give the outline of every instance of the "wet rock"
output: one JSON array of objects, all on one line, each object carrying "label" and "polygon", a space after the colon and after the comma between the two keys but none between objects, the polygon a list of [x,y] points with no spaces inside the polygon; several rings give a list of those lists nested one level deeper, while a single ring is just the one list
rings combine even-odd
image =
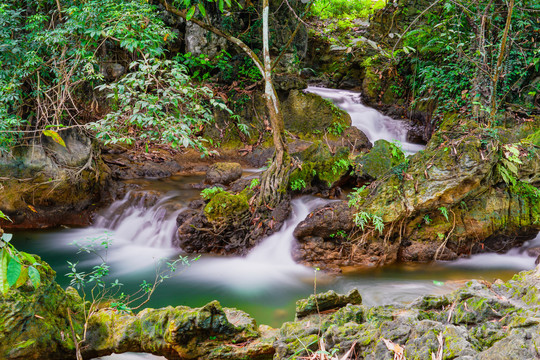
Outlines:
[{"label": "wet rock", "polygon": [[287,100],[282,103],[282,111],[286,129],[290,131],[305,134],[313,134],[314,132],[325,133],[330,126],[339,127],[345,129],[351,125],[351,119],[349,114],[339,108],[329,101],[316,94],[307,93],[297,90],[292,90],[289,94]]},{"label": "wet rock", "polygon": [[344,130],[338,139],[329,139],[328,143],[334,150],[340,147],[348,147],[351,152],[365,152],[372,148],[372,144],[364,133],[359,129],[353,126],[351,126]]},{"label": "wet rock", "polygon": [[322,192],[338,186],[342,178],[348,176],[350,168],[349,156],[350,152],[347,147],[339,147],[333,152],[329,146],[320,141],[313,143],[310,147],[295,156],[298,160],[299,164],[295,170],[290,174],[290,186],[292,190],[304,192]]},{"label": "wet rock", "polygon": [[294,236],[301,241],[306,237],[315,236],[324,238],[328,238],[340,231],[350,232],[353,228],[353,224],[352,220],[353,212],[349,207],[346,201],[338,201],[322,206],[314,210],[311,215],[297,225],[294,231]]},{"label": "wet rock", "polygon": [[536,347],[540,341],[540,322],[537,317],[540,310],[540,267],[534,270],[521,273],[508,282],[497,281],[493,284],[481,281],[471,281],[462,288],[445,295],[427,295],[408,305],[392,305],[369,307],[362,305],[348,305],[335,312],[323,312],[317,316],[309,316],[283,324],[274,344],[276,351],[275,359],[287,359],[293,356],[302,357],[318,350],[321,340],[328,351],[334,351],[338,358],[352,348],[358,358],[376,360],[394,358],[394,354],[383,342],[389,340],[403,348],[406,359],[429,359],[441,349],[443,359],[532,359],[537,356]]},{"label": "wet rock", "polygon": [[341,295],[332,290],[321,294],[312,295],[307,299],[303,299],[296,302],[296,318],[298,319],[309,315],[327,311],[330,310],[336,310],[345,306],[348,304],[359,305],[363,302],[360,294],[357,289],[353,289],[346,295]]},{"label": "wet rock", "polygon": [[36,289],[31,285],[29,280],[19,288],[11,288],[4,296],[0,293],[0,358],[12,360],[49,359],[73,359],[76,355],[68,317],[69,308],[76,331],[82,331],[82,300],[74,289],[64,291],[55,281],[55,273],[47,263],[41,261],[39,257],[34,256],[35,260],[41,265],[34,267],[39,271],[41,283]]},{"label": "wet rock", "polygon": [[216,163],[211,165],[206,172],[205,183],[212,185],[215,184],[220,184],[227,185],[234,181],[238,180],[242,175],[242,168],[240,164],[236,163]]},{"label": "wet rock", "polygon": [[[319,218],[314,211],[305,222],[299,225],[298,236],[299,244],[295,250],[295,259],[303,263],[331,269],[344,266],[372,266],[399,261],[430,261],[434,259],[450,260],[478,252],[505,252],[531,238],[539,229],[540,225],[530,220],[540,216],[540,208],[534,199],[539,190],[530,184],[537,184],[540,156],[521,156],[514,184],[504,182],[499,153],[508,153],[507,146],[519,148],[521,153],[532,153],[527,150],[532,144],[540,143],[540,136],[536,137],[534,127],[527,124],[512,131],[498,130],[498,135],[503,142],[488,141],[492,136],[468,121],[453,118],[444,123],[425,149],[404,161],[403,155],[389,143],[377,142],[371,152],[357,157],[357,175],[365,181],[376,178],[370,185],[355,193],[354,212],[335,209],[348,215],[351,222],[357,217],[358,227],[345,226],[340,230],[330,225],[319,225],[318,233],[299,230]],[[338,217],[324,211],[326,218]],[[396,161],[391,159],[397,154]]]},{"label": "wet rock", "polygon": [[15,223],[0,222],[6,228],[16,227],[35,228],[49,227],[61,225],[84,225],[90,221],[88,210],[102,198],[110,179],[110,170],[103,162],[96,144],[76,129],[68,129],[59,132],[67,147],[64,147],[44,135],[26,145],[14,148],[10,154],[2,153],[0,159],[0,209],[12,218]]},{"label": "wet rock", "polygon": [[385,140],[377,140],[374,144],[373,148],[367,153],[355,159],[355,172],[357,176],[373,180],[377,179],[391,170],[391,169],[405,161],[405,157],[403,151],[396,145]]}]

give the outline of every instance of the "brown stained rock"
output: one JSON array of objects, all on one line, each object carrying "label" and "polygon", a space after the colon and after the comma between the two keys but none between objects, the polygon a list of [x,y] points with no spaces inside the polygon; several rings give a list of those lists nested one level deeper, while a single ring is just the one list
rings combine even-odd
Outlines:
[{"label": "brown stained rock", "polygon": [[221,162],[210,165],[206,173],[205,183],[211,185],[218,184],[227,185],[239,179],[242,175],[242,168],[240,164],[236,163],[227,163]]}]

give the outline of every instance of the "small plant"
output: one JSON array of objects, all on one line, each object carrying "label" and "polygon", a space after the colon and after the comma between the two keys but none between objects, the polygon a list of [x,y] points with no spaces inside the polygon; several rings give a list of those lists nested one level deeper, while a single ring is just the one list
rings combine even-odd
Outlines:
[{"label": "small plant", "polygon": [[438,208],[441,213],[445,218],[448,223],[449,220],[448,214],[448,210],[447,208],[443,206]]},{"label": "small plant", "polygon": [[332,238],[345,238],[347,237],[347,233],[343,230],[339,230],[329,235],[331,239]]},{"label": "small plant", "polygon": [[424,223],[428,225],[432,222],[432,220],[427,213],[423,218]]},{"label": "small plant", "polygon": [[[149,301],[156,288],[166,280],[174,275],[180,265],[189,266],[191,262],[196,261],[199,257],[191,259],[181,256],[173,260],[161,259],[157,265],[155,280],[150,284],[144,279],[139,286],[139,290],[132,294],[127,295],[119,291],[123,285],[116,279],[108,284],[107,279],[110,267],[106,261],[107,251],[111,244],[110,232],[106,232],[100,236],[89,238],[82,242],[75,241],[71,244],[78,247],[77,253],[85,252],[95,255],[101,260],[101,264],[94,266],[90,272],[81,271],[77,269],[78,262],[67,262],[71,270],[66,275],[70,280],[70,286],[77,288],[81,294],[84,323],[83,334],[76,334],[72,325],[77,359],[83,359],[80,353],[82,344],[86,341],[88,320],[100,310],[101,304],[109,303],[111,307],[120,312],[129,313],[139,308]],[[71,313],[68,308],[68,317],[71,325]]]},{"label": "small plant", "polygon": [[496,168],[499,174],[503,180],[507,185],[511,185],[515,186],[518,174],[518,165],[522,164],[522,162],[519,157],[520,157],[520,151],[516,144],[505,144],[502,149],[500,158],[500,162],[497,164]]},{"label": "small plant", "polygon": [[361,203],[363,196],[364,190],[365,192],[366,187],[364,184],[362,187],[353,189],[353,190],[348,196],[348,205],[350,208],[354,208],[358,209]]},{"label": "small plant", "polygon": [[299,191],[305,189],[307,185],[306,184],[305,180],[301,179],[296,179],[292,181],[291,182],[290,186],[292,191]]},{"label": "small plant", "polygon": [[206,200],[210,200],[213,196],[224,191],[223,188],[219,187],[212,187],[204,189],[201,192],[201,197]]},{"label": "small plant", "polygon": [[[345,128],[341,123],[337,122],[333,122],[327,129],[330,134],[335,136],[339,136],[344,133]],[[336,106],[332,104],[334,107]]]},{"label": "small plant", "polygon": [[384,223],[382,217],[377,215],[368,213],[364,211],[360,211],[360,212],[353,214],[353,222],[363,230],[368,223],[372,222],[374,228],[382,234],[384,227]]},{"label": "small plant", "polygon": [[249,186],[249,189],[252,190],[258,186],[259,186],[260,182],[260,180],[256,178],[257,179],[252,179],[252,180]]}]

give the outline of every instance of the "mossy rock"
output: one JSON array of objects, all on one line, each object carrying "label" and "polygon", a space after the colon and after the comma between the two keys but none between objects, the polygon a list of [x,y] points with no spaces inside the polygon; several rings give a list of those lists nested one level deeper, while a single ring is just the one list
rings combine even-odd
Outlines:
[{"label": "mossy rock", "polygon": [[349,114],[336,106],[330,101],[316,94],[307,93],[297,90],[292,90],[289,95],[286,101],[281,104],[285,127],[289,131],[304,134],[312,134],[317,132],[324,133],[330,128],[334,127],[343,129],[348,128],[351,124],[351,118]]},{"label": "mossy rock", "polygon": [[294,190],[299,190],[297,185],[301,184],[305,187],[317,186],[326,188],[330,188],[345,175],[349,172],[350,163],[349,158],[350,150],[345,147],[339,147],[334,154],[329,150],[328,146],[320,141],[317,141],[307,149],[298,155],[302,162],[301,166],[292,172],[290,178],[291,188]]},{"label": "mossy rock", "polygon": [[228,192],[224,191],[215,194],[204,208],[204,212],[209,221],[217,223],[234,223],[249,211],[249,200],[253,195],[253,191],[246,189],[237,194],[232,194]]},{"label": "mossy rock", "polygon": [[353,289],[346,295],[337,294],[336,292],[332,290],[316,295],[312,295],[307,299],[303,299],[296,302],[296,317],[301,318],[311,314],[332,309],[338,309],[350,304],[357,305],[361,305],[363,299],[357,289]]},{"label": "mossy rock", "polygon": [[405,160],[405,156],[402,150],[396,145],[385,140],[376,140],[370,152],[358,157],[355,162],[355,172],[357,176],[373,180],[379,178],[396,166],[404,162]]}]

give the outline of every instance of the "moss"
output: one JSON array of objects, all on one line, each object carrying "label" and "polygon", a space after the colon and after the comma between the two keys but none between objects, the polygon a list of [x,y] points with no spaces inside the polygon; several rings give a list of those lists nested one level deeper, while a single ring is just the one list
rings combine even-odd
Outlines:
[{"label": "moss", "polygon": [[348,158],[349,156],[349,150],[344,147],[338,149],[335,154],[331,153],[326,145],[318,141],[301,153],[302,165],[291,173],[290,179],[291,189],[296,190],[302,189],[297,185],[310,186],[317,182],[321,182],[326,186],[330,187],[349,171],[350,162]]},{"label": "moss", "polygon": [[371,179],[377,179],[388,172],[393,168],[405,162],[405,156],[402,150],[394,144],[384,140],[376,140],[370,152],[362,155],[355,159],[355,173],[360,177]]},{"label": "moss", "polygon": [[249,200],[253,195],[253,191],[247,188],[238,194],[232,194],[225,191],[215,194],[205,207],[204,210],[205,214],[210,221],[215,222],[223,222],[234,223],[240,217],[249,211]]}]

